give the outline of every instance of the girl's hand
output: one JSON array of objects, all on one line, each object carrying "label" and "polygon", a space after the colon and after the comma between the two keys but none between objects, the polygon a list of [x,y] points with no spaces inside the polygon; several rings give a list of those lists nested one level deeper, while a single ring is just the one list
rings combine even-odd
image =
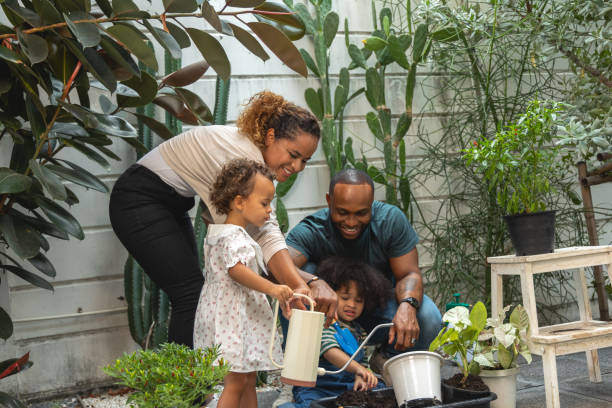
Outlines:
[{"label": "girl's hand", "polygon": [[[378,383],[378,380],[374,373],[362,366],[361,365],[356,373],[354,390],[359,390],[361,389],[356,387],[364,385],[366,390],[376,387]],[[362,379],[359,381],[357,380]]]},{"label": "girl's hand", "polygon": [[283,304],[287,303],[293,295],[293,291],[290,287],[286,285],[277,284],[273,286],[270,295]]},{"label": "girl's hand", "polygon": [[366,391],[369,389],[368,388],[367,384],[363,378],[359,376],[355,376],[355,380],[353,388],[354,391]]}]

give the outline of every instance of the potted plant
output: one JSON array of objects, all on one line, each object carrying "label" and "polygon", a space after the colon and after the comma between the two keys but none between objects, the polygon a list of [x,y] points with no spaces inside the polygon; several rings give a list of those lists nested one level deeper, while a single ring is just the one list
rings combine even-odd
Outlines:
[{"label": "potted plant", "polygon": [[479,375],[488,386],[490,390],[497,394],[498,399],[491,404],[491,408],[514,408],[516,404],[516,379],[519,369],[517,362],[519,354],[523,356],[528,364],[532,362],[527,342],[529,331],[529,319],[525,309],[520,305],[516,305],[506,320],[505,317],[512,306],[510,305],[505,308],[498,318],[488,318],[486,327],[482,330],[475,345],[473,359],[481,368]]},{"label": "potted plant", "polygon": [[498,131],[493,139],[483,137],[467,149],[463,149],[465,159],[468,165],[475,165],[478,172],[482,173],[490,191],[495,194],[497,202],[506,214],[505,218],[517,256],[554,252],[554,227],[555,215],[554,211],[547,211],[547,198],[554,190],[549,181],[549,176],[559,170],[559,147],[553,143],[558,121],[557,115],[562,109],[559,103],[535,100],[530,102],[525,113],[521,115],[517,121]]},{"label": "potted plant", "polygon": [[[477,362],[469,358],[469,352],[473,350],[480,334],[487,322],[487,313],[486,308],[482,302],[477,302],[470,310],[463,306],[457,306],[447,311],[443,316],[443,320],[446,324],[430,345],[430,351],[441,351],[444,356],[449,359],[456,359],[461,372],[448,379],[442,380],[442,397],[444,403],[472,400],[490,395],[488,387],[477,374],[480,368]],[[488,402],[483,405],[477,407],[489,407]]]},{"label": "potted plant", "polygon": [[109,375],[119,379],[119,383],[135,390],[128,398],[128,403],[132,403],[141,408],[171,407],[176,408],[197,408],[208,402],[207,398],[213,394],[216,386],[220,384],[229,370],[229,365],[220,357],[219,346],[203,349],[191,349],[187,346],[170,343],[163,343],[158,350],[140,350],[130,354],[125,354],[111,365],[104,367],[104,371]]}]

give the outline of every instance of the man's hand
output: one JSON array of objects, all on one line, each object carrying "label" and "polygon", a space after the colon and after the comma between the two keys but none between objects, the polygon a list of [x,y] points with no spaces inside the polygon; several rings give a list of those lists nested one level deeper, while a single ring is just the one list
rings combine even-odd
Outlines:
[{"label": "man's hand", "polygon": [[414,347],[419,337],[420,329],[417,318],[417,310],[411,305],[403,301],[399,306],[393,320],[393,325],[389,332],[389,344],[392,344],[396,339],[396,343],[394,347],[397,350],[403,350]]},{"label": "man's hand", "polygon": [[336,316],[337,304],[338,300],[335,292],[324,280],[319,279],[314,281],[310,285],[311,291],[317,306],[317,310],[325,314],[326,316],[325,327],[329,327],[332,321]]}]

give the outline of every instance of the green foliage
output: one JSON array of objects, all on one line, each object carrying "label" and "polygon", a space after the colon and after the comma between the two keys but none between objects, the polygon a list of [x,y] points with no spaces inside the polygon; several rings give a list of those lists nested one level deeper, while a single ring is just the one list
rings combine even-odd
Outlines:
[{"label": "green foliage", "polygon": [[463,150],[467,165],[475,165],[478,171],[482,173],[491,190],[497,190],[496,201],[507,214],[529,213],[546,210],[546,198],[554,191],[548,176],[558,170],[558,161],[560,157],[557,146],[552,146],[558,121],[557,114],[562,108],[557,104],[535,100],[530,102],[525,113],[521,115],[517,121],[506,126],[505,130],[498,131],[493,139],[482,137],[467,149]]},{"label": "green foliage", "polygon": [[128,402],[136,404],[140,408],[170,407],[183,408],[199,408],[206,397],[214,392],[216,386],[220,384],[229,370],[229,365],[220,357],[219,346],[209,348],[192,350],[186,346],[172,343],[164,343],[157,351],[147,350],[140,350],[117,359],[114,364],[104,367],[104,373],[118,379],[119,383],[135,390],[129,397]]},{"label": "green foliage", "polygon": [[531,362],[531,356],[527,342],[529,334],[529,318],[524,308],[520,305],[514,307],[508,318],[505,318],[512,305],[508,305],[500,314],[499,318],[488,318],[486,327],[480,334],[474,348],[474,355],[473,360],[483,367],[490,369],[506,369],[516,367],[517,365],[518,356],[522,355],[529,365]]},{"label": "green foliage", "polygon": [[[292,40],[301,37],[305,31],[296,17],[286,15],[287,7],[261,2],[234,2],[241,13],[256,14],[255,5],[267,13],[256,16],[260,21],[246,24],[255,34],[225,21],[231,18],[238,24],[244,24],[239,15],[225,7],[216,10],[207,2],[163,0],[164,12],[158,15],[142,9],[131,1],[68,2],[59,0],[27,1],[6,0],[0,4],[7,21],[0,31],[0,139],[11,147],[10,164],[0,166],[0,243],[22,259],[27,260],[41,273],[54,276],[56,272],[44,255],[50,248],[49,236],[65,240],[71,235],[79,240],[85,238],[80,224],[66,207],[80,202],[73,185],[108,193],[107,185],[92,174],[89,165],[95,163],[108,170],[111,161],[120,159],[109,147],[114,141],[123,140],[142,153],[146,148],[128,119],[139,118],[146,127],[165,139],[173,135],[166,125],[131,109],[153,102],[181,121],[193,125],[211,123],[213,119],[211,112],[199,96],[183,87],[197,81],[210,66],[222,77],[229,77],[231,70],[230,62],[220,41],[199,30],[184,29],[183,18],[204,18],[226,36],[234,36],[249,50],[263,60],[270,58],[259,42],[264,44],[292,69],[306,77],[306,66],[299,52],[283,32],[288,31]],[[174,57],[180,57],[182,48],[194,44],[205,60],[160,79],[140,68],[137,61],[154,72],[159,65],[152,47],[153,41]],[[1,269],[15,274],[29,283],[47,289],[52,287],[46,280],[26,269],[3,248]],[[86,170],[69,160],[60,159],[60,152],[78,151],[87,163]],[[0,311],[0,336],[10,336],[13,328],[5,311]],[[99,97],[99,109],[90,100],[95,87],[106,93]],[[116,102],[112,102],[108,94],[116,94]],[[151,32],[151,38],[144,36],[143,31]]]},{"label": "green foliage", "polygon": [[[504,209],[497,204],[497,189],[490,186],[476,166],[469,166],[459,153],[480,138],[494,139],[497,132],[516,122],[532,100],[559,100],[562,90],[560,80],[565,75],[559,72],[561,61],[557,53],[552,58],[543,53],[539,33],[530,20],[517,17],[517,9],[524,13],[525,2],[489,2],[469,1],[457,5],[451,2],[419,2],[413,11],[414,20],[428,22],[432,40],[430,55],[431,74],[424,75],[421,81],[425,102],[422,109],[425,114],[435,113],[439,127],[419,130],[417,134],[424,157],[416,167],[420,186],[427,196],[436,197],[438,202],[417,206],[421,216],[415,219],[415,227],[420,235],[430,238],[431,245],[425,247],[432,259],[432,265],[423,272],[430,284],[424,290],[438,302],[445,302],[455,292],[465,293],[469,303],[490,297],[490,267],[486,262],[487,257],[511,253],[512,249],[507,229],[503,221]],[[547,174],[549,184],[556,193],[551,193],[546,200],[548,207],[557,209],[555,247],[588,245],[584,218],[575,192],[576,170],[563,167],[559,164],[560,170]],[[541,321],[554,322],[566,319],[557,306],[572,300],[571,275],[559,272],[535,276],[536,283],[543,291],[537,302]],[[519,281],[511,278],[505,284],[504,303],[517,303],[520,295]]]},{"label": "green foliage", "polygon": [[612,100],[612,73],[609,69],[612,65],[612,12],[608,2],[599,0],[570,0],[551,2],[540,0],[528,7],[524,4],[515,5],[513,9],[514,14],[521,17],[537,35],[536,40],[543,54],[551,57],[558,52],[565,57],[573,74],[563,79],[564,90],[563,95],[565,100],[572,105],[563,119],[567,122],[565,143],[575,148],[570,151],[574,162],[591,160],[594,153],[609,150],[612,139],[612,127],[610,123]]},{"label": "green foliage", "polygon": [[473,306],[471,311],[467,308],[463,306],[457,306],[447,311],[444,315],[442,321],[448,324],[439,332],[437,337],[431,342],[429,350],[434,351],[441,349],[448,358],[452,358],[457,354],[460,358],[460,368],[463,374],[462,384],[466,381],[469,374],[478,372],[478,365],[474,362],[468,361],[468,351],[472,349],[477,342],[480,334],[487,322],[487,311],[485,306],[482,302],[478,302]]}]

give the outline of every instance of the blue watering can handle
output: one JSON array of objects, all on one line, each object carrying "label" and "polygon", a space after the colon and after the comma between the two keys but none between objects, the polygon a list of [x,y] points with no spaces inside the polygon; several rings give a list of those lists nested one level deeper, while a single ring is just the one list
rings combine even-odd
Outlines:
[{"label": "blue watering can handle", "polygon": [[362,349],[366,345],[368,341],[378,329],[389,327],[393,326],[393,323],[385,323],[378,325],[374,328],[360,345],[359,347],[353,354],[350,358],[344,365],[343,367],[336,371],[331,371],[325,370],[319,367],[318,371],[318,375],[333,374],[338,374],[346,369],[350,363]]},{"label": "blue watering can handle", "polygon": [[[273,350],[275,335],[277,330],[276,328],[276,324],[278,316],[279,303],[277,299],[275,303],[275,308],[273,320],[274,324],[273,323],[271,337],[269,345],[269,357],[272,363],[278,368],[282,369],[284,366],[274,361],[273,354]],[[314,311],[314,300],[308,296],[303,294],[298,293],[294,293],[293,296],[297,296],[302,297],[308,300],[310,304],[310,312]]]}]

